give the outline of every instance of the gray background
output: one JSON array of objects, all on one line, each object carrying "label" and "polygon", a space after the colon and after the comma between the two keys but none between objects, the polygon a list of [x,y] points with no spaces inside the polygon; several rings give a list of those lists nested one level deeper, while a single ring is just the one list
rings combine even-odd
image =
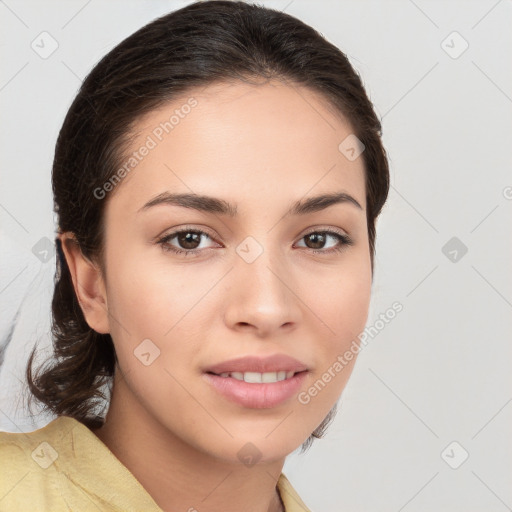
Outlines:
[{"label": "gray background", "polygon": [[[376,264],[369,326],[397,300],[404,308],[362,351],[340,403],[340,410],[326,437],[304,455],[291,454],[283,470],[312,511],[512,511],[511,462],[512,458],[511,315],[512,302],[510,226],[512,199],[510,138],[512,130],[512,1],[456,1],[282,1],[262,2],[303,19],[344,51],[361,75],[383,123],[384,141],[390,156],[392,184],[388,203],[379,222]],[[0,83],[1,131],[0,248],[0,430],[29,431],[46,424],[52,418],[41,416],[31,419],[20,404],[26,357],[36,340],[47,349],[55,255],[49,242],[54,236],[50,175],[54,144],[64,116],[84,76],[114,45],[153,18],[190,3],[183,1],[26,1],[0,0],[0,50],[3,62]]]}]

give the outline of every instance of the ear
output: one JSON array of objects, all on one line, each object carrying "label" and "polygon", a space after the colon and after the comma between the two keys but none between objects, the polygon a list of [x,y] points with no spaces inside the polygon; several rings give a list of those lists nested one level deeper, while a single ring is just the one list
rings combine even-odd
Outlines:
[{"label": "ear", "polygon": [[76,239],[72,232],[66,232],[58,235],[71,275],[76,296],[83,312],[85,318],[89,326],[97,332],[104,334],[110,332],[107,300],[105,284],[99,266],[91,262],[88,258],[84,256]]}]

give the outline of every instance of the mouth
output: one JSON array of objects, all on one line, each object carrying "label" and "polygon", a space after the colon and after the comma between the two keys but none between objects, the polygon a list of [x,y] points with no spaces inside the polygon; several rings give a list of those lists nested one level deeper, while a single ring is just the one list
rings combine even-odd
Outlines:
[{"label": "mouth", "polygon": [[307,370],[299,371],[290,370],[292,371],[280,370],[282,371],[266,372],[262,373],[249,371],[243,372],[236,371],[232,372],[221,372],[223,373],[205,372],[222,378],[230,378],[235,380],[252,384],[270,384],[288,380],[292,378],[299,373],[305,372]]},{"label": "mouth", "polygon": [[203,370],[203,378],[219,396],[241,407],[253,409],[270,409],[287,403],[299,392],[310,370],[305,365],[297,360],[284,355],[278,355],[271,357],[263,358],[253,357],[246,357],[224,362]]}]

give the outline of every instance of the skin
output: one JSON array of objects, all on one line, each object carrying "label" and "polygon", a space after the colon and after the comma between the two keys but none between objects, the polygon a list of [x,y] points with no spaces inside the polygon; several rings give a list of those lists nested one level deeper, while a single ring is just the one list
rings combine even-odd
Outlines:
[{"label": "skin", "polygon": [[[272,512],[282,510],[275,487],[287,455],[301,445],[335,405],[353,369],[356,357],[305,406],[295,397],[272,409],[245,408],[225,399],[201,377],[205,366],[241,356],[287,354],[305,363],[309,371],[300,391],[305,391],[327,371],[364,328],[370,300],[371,268],[366,220],[364,165],[362,157],[350,162],[337,147],[353,130],[318,94],[303,87],[272,81],[257,85],[240,82],[214,84],[173,101],[137,120],[128,153],[139,148],[156,127],[192,95],[199,104],[108,194],[105,216],[105,275],[72,244],[63,244],[75,289],[88,324],[96,331],[112,335],[118,359],[111,403],[104,426],[94,432],[127,467],[163,510],[187,510]],[[223,199],[237,206],[236,218],[165,204],[137,212],[146,202],[164,191],[203,194]],[[205,230],[211,238],[202,236],[194,257],[164,251],[157,238],[183,227]],[[347,202],[301,216],[284,215],[295,201],[338,190],[353,196],[362,208]],[[337,252],[324,252],[341,244],[333,237],[315,245],[304,235],[337,228],[354,241]],[[249,265],[234,249],[249,235],[258,241],[264,252]],[[160,355],[147,367],[134,354],[134,350],[147,337],[160,349]],[[249,441],[262,453],[259,462],[251,467],[242,464],[236,453]],[[191,251],[175,238],[168,245]]]}]

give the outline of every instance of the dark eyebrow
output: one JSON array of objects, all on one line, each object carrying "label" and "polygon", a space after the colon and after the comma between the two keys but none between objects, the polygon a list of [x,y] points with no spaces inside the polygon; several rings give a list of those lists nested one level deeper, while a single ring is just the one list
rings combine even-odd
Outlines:
[{"label": "dark eyebrow", "polygon": [[237,208],[229,203],[223,200],[208,196],[191,193],[186,193],[174,194],[167,192],[163,192],[152,199],[139,209],[139,212],[160,204],[168,204],[202,211],[227,215],[233,217],[237,215]]},{"label": "dark eyebrow", "polygon": [[294,204],[288,213],[294,215],[302,215],[317,212],[336,204],[345,203],[351,204],[362,210],[363,209],[359,202],[352,196],[343,192],[338,193],[324,194],[309,198],[303,201],[299,201]]},{"label": "dark eyebrow", "polygon": [[[162,204],[166,204],[188,208],[211,213],[215,213],[235,217],[237,214],[237,207],[224,200],[208,196],[191,193],[174,194],[167,192],[163,192],[152,199],[145,204],[138,211],[146,210],[154,206]],[[303,215],[320,211],[329,207],[335,204],[348,203],[353,205],[362,210],[363,209],[359,202],[352,196],[343,192],[338,193],[324,194],[306,199],[307,200],[300,200],[293,204],[286,215]]]}]

